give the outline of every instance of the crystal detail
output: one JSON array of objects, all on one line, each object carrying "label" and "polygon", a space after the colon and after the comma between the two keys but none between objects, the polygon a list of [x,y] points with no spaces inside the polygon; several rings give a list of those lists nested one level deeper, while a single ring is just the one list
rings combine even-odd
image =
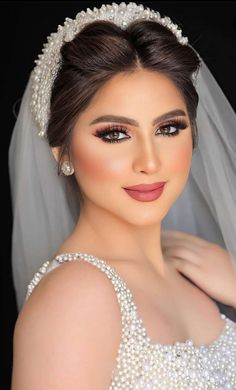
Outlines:
[{"label": "crystal detail", "polygon": [[223,330],[218,338],[208,345],[195,346],[192,340],[170,344],[163,344],[152,342],[148,336],[142,320],[139,316],[132,294],[126,284],[116,271],[102,259],[86,253],[78,252],[74,253],[65,253],[57,256],[53,259],[45,262],[35,275],[28,287],[26,301],[36,286],[45,274],[54,268],[68,261],[84,260],[92,264],[105,273],[112,283],[121,309],[122,332],[120,345],[117,352],[116,363],[111,375],[109,390],[192,390],[204,390],[236,389],[236,323],[223,314],[221,316],[225,323]]},{"label": "crystal detail", "polygon": [[[103,4],[98,10],[95,6],[92,10],[88,8],[86,12],[84,11],[79,12],[74,19],[66,18],[63,26],[59,25],[56,33],[51,33],[47,38],[47,43],[43,44],[42,54],[38,54],[38,59],[33,62],[37,63],[32,72],[32,98],[30,104],[31,111],[40,130],[37,135],[46,138],[46,132],[50,111],[50,104],[51,92],[53,84],[61,65],[61,47],[66,42],[72,41],[82,28],[86,25],[95,20],[109,20],[124,29],[132,22],[137,19],[152,20],[168,28],[176,37],[179,42],[183,45],[188,45],[188,38],[182,36],[182,30],[167,17],[161,18],[160,13],[142,5],[138,5],[133,2],[117,4],[113,2],[112,4]],[[193,82],[196,77],[193,73]]]},{"label": "crystal detail", "polygon": [[72,163],[69,161],[65,161],[62,163],[61,170],[64,174],[64,175],[68,176],[73,174],[74,173],[74,169]]}]

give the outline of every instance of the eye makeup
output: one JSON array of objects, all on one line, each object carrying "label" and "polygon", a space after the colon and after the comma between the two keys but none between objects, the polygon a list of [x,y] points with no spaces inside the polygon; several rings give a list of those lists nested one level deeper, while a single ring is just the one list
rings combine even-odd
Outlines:
[{"label": "eye makeup", "polygon": [[[103,142],[113,143],[117,143],[125,141],[125,140],[130,138],[128,128],[122,125],[108,125],[103,128],[95,131],[95,136],[101,138]],[[179,134],[180,130],[186,129],[188,126],[186,122],[186,121],[179,119],[176,119],[169,121],[166,123],[161,125],[158,129],[161,132],[156,135],[166,136],[170,137],[176,136]],[[118,137],[112,138],[107,138],[112,134],[117,134],[121,133],[129,137],[117,138]],[[177,129],[175,131],[171,131],[170,129],[174,129],[173,128]],[[168,129],[168,131],[165,130]]]}]

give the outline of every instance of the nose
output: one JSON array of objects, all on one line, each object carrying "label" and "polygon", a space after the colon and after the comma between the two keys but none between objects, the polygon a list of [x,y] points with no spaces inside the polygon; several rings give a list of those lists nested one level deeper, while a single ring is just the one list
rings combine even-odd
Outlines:
[{"label": "nose", "polygon": [[140,172],[140,171],[148,173],[153,173],[157,172],[160,168],[161,166],[161,162],[160,153],[158,150],[158,146],[155,140],[151,139],[151,137],[147,137],[139,140],[139,145],[135,144],[135,148],[137,148],[137,153],[133,163],[133,167],[136,172]]}]

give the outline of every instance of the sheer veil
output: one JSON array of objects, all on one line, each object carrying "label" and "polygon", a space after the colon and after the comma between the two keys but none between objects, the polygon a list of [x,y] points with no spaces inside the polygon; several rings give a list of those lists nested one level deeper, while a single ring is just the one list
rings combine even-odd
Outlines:
[{"label": "sheer veil", "polygon": [[[14,128],[9,149],[9,167],[13,214],[12,253],[13,280],[17,298],[18,310],[23,305],[27,290],[27,286],[43,262],[52,258],[58,248],[74,227],[79,215],[78,201],[73,194],[69,193],[65,177],[57,176],[57,165],[45,138],[40,138],[30,110],[29,104],[31,96],[32,72],[22,98],[20,109]],[[188,181],[183,192],[171,208],[162,223],[162,228],[178,230],[188,232],[220,245],[228,250],[236,271],[236,128],[235,113],[220,87],[202,58],[202,64],[195,83],[199,97],[199,103],[197,115],[198,134],[198,144],[193,154],[192,164]]]}]

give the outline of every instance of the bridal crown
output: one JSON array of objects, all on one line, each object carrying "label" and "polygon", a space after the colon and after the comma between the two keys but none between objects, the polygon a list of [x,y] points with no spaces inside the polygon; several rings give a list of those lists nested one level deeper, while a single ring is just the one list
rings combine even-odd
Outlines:
[{"label": "bridal crown", "polygon": [[51,92],[53,84],[61,65],[61,56],[60,52],[62,45],[66,42],[72,41],[81,29],[87,24],[96,20],[104,20],[111,21],[123,29],[124,29],[132,22],[137,19],[154,21],[166,27],[174,33],[180,43],[185,46],[188,42],[188,38],[182,36],[182,31],[177,25],[173,23],[169,17],[161,17],[159,12],[152,10],[148,7],[144,7],[142,4],[138,5],[133,2],[117,4],[113,2],[112,4],[103,4],[98,10],[95,6],[93,9],[87,8],[87,12],[83,11],[79,12],[74,19],[66,18],[63,26],[59,25],[56,32],[47,37],[47,43],[43,44],[42,54],[38,54],[38,59],[34,61],[36,65],[32,73],[32,98],[30,103],[31,111],[40,130],[38,136],[45,137],[50,111],[50,104]]}]

